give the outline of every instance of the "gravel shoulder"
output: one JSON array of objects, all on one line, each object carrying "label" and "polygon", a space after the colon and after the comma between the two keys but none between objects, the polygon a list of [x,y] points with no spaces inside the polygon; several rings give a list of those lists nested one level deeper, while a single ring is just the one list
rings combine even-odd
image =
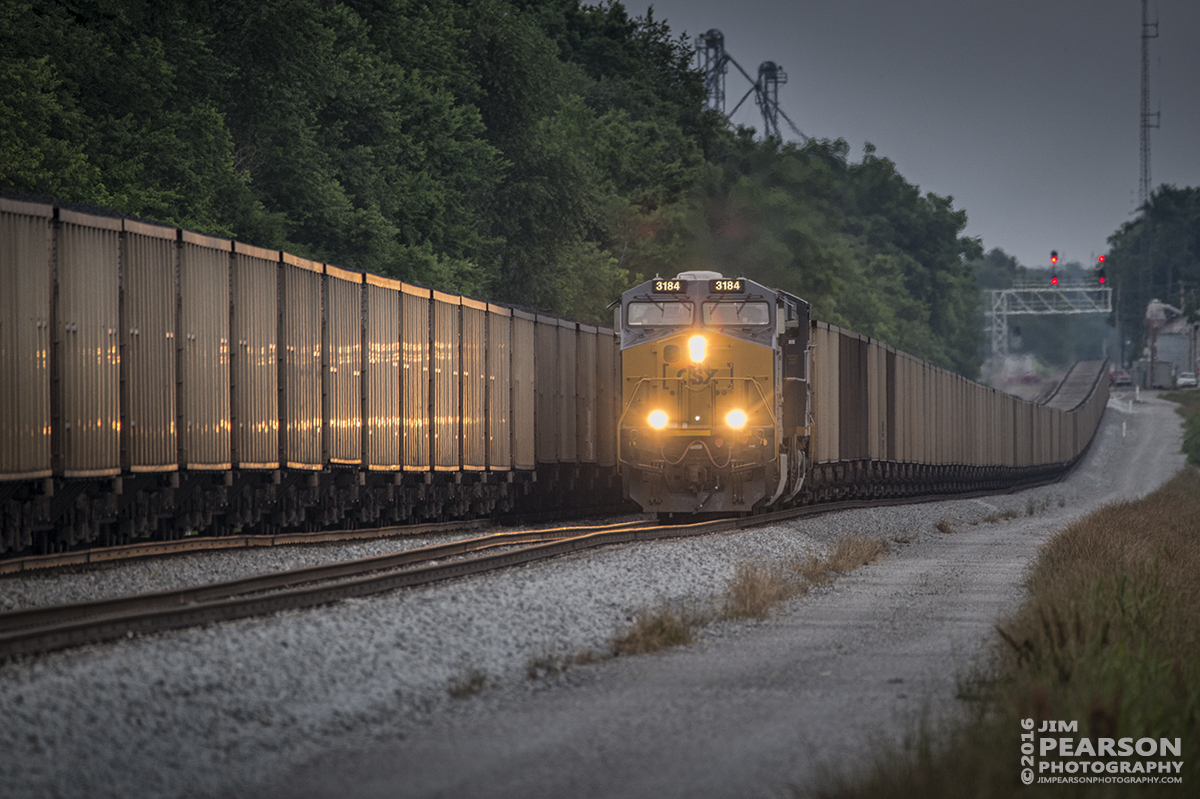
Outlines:
[{"label": "gravel shoulder", "polygon": [[[1149,397],[1132,411],[1115,400],[1085,463],[1062,483],[998,497],[846,512],[747,532],[584,553],[487,577],[290,613],[69,651],[0,665],[0,780],[6,796],[759,796],[806,784],[821,765],[852,766],[875,734],[896,737],[912,711],[952,704],[956,677],[977,654],[997,618],[1019,600],[1021,578],[1041,542],[1062,526],[1107,502],[1141,496],[1181,468],[1180,425],[1172,405]],[[818,552],[851,531],[900,540],[887,559],[784,606],[766,622],[723,623],[707,628],[698,644],[661,655],[608,661],[549,679],[528,680],[528,663],[600,648],[640,608],[665,599],[705,601],[721,592],[736,562]],[[479,696],[451,700],[448,687],[476,671],[487,676]],[[1012,509],[1013,520],[985,523],[989,514]],[[959,532],[945,535],[934,528],[944,518]]]}]

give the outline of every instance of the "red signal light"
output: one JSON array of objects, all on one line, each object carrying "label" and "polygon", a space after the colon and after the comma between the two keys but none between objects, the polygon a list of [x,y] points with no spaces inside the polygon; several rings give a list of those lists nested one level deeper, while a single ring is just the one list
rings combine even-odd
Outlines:
[{"label": "red signal light", "polygon": [[1056,265],[1058,260],[1058,254],[1056,250],[1052,250],[1051,253],[1050,262],[1052,265]]},{"label": "red signal light", "polygon": [[1102,273],[1098,278],[1098,282],[1103,285],[1106,281],[1105,277]]},{"label": "red signal light", "polygon": [[1058,279],[1057,275],[1055,275],[1051,277],[1051,284],[1053,285],[1057,285],[1058,283]]}]

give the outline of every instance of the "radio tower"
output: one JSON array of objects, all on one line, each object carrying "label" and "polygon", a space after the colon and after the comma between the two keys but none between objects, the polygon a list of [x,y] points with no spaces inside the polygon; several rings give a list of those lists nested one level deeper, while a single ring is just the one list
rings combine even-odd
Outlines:
[{"label": "radio tower", "polygon": [[1141,163],[1139,193],[1139,207],[1144,205],[1149,201],[1151,192],[1151,170],[1150,129],[1159,127],[1161,112],[1150,113],[1149,62],[1149,40],[1158,36],[1158,21],[1150,23],[1148,19],[1148,0],[1142,0],[1141,70],[1141,124],[1140,151]]}]

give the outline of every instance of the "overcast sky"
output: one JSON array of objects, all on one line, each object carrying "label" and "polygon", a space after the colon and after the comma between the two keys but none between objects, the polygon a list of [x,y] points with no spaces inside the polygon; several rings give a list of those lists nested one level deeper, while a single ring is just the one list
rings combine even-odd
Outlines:
[{"label": "overcast sky", "polygon": [[[781,109],[810,137],[847,139],[854,161],[861,160],[864,142],[874,143],[878,155],[893,160],[904,177],[925,191],[950,196],[968,215],[967,235],[980,236],[986,249],[1000,247],[1029,267],[1046,266],[1053,248],[1063,261],[1085,262],[1107,250],[1107,237],[1136,212],[1140,174],[1141,0],[737,0],[629,0],[623,4],[636,17],[653,4],[656,17],[691,38],[713,27],[724,33],[727,52],[754,77],[761,61],[775,60],[789,76],[779,95]],[[1162,109],[1161,129],[1151,131],[1152,185],[1200,186],[1200,0],[1151,0],[1150,19],[1158,15],[1160,36],[1150,42],[1151,110]],[[726,85],[728,111],[751,85],[732,67]],[[750,97],[733,119],[761,130],[762,118]]]}]

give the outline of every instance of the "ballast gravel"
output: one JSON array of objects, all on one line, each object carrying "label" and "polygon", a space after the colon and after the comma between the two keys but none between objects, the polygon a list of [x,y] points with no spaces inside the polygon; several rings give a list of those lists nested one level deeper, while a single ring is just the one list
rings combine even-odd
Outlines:
[{"label": "ballast gravel", "polygon": [[[854,626],[870,606],[871,576],[916,560],[932,571],[963,542],[993,539],[999,553],[1009,529],[1032,554],[1038,541],[1107,501],[1146,494],[1181,466],[1179,425],[1170,405],[1150,398],[1131,416],[1115,401],[1084,464],[1062,483],[994,497],[844,512],[731,534],[595,550],[489,575],[318,608],[87,647],[0,665],[0,795],[7,797],[170,797],[253,796],[542,795],[576,786],[573,795],[766,795],[798,773],[796,763],[765,761],[731,777],[739,790],[696,791],[686,779],[686,752],[666,789],[653,775],[614,782],[603,753],[621,752],[620,738],[636,740],[638,727],[668,724],[671,710],[657,707],[647,718],[604,718],[602,688],[612,682],[613,702],[632,684],[670,663],[694,663],[698,671],[720,673],[731,664],[705,658],[720,651],[763,652],[754,669],[775,671],[765,642],[796,631],[808,613],[820,622],[814,635],[832,649],[855,650],[871,637]],[[666,601],[711,604],[722,594],[736,564],[822,554],[849,533],[880,536],[893,546],[890,558],[786,605],[767,622],[722,622],[703,631],[700,643],[675,655],[609,660],[556,672],[579,652],[603,652],[640,610]],[[20,606],[103,590],[132,592],[197,578],[184,558],[174,558],[54,578],[29,577],[0,581],[0,594]],[[904,610],[960,601],[954,577],[911,584],[888,624],[922,623]],[[505,763],[532,761],[539,745],[551,752],[568,744],[574,757],[561,761],[580,774],[489,779]],[[200,561],[207,580],[229,578],[245,564],[242,551]],[[994,602],[996,615],[1019,599],[1019,581],[1006,571]],[[823,736],[849,745],[858,739],[851,712]],[[477,764],[456,782],[434,776],[473,759]],[[310,546],[298,557],[342,559],[349,551],[343,545],[326,557]],[[719,736],[721,703],[713,701],[707,722]],[[834,667],[851,672],[869,667],[853,660]],[[954,641],[969,655],[982,642]],[[258,560],[249,572],[281,566]],[[391,775],[380,763],[407,763]],[[573,703],[583,708],[588,720],[572,717]],[[296,556],[255,551],[254,558]],[[408,764],[397,752],[426,759]],[[520,737],[539,728],[542,739]]]},{"label": "ballast gravel", "polygon": [[[112,598],[198,586],[284,570],[296,569],[372,557],[479,536],[523,529],[548,528],[552,525],[531,525],[521,528],[499,526],[475,531],[430,535],[404,535],[390,538],[258,548],[239,548],[107,563],[40,572],[36,570],[0,579],[0,611],[22,610],[28,608]],[[573,526],[614,524],[638,517],[627,517],[619,519],[581,520],[569,523]]]}]

